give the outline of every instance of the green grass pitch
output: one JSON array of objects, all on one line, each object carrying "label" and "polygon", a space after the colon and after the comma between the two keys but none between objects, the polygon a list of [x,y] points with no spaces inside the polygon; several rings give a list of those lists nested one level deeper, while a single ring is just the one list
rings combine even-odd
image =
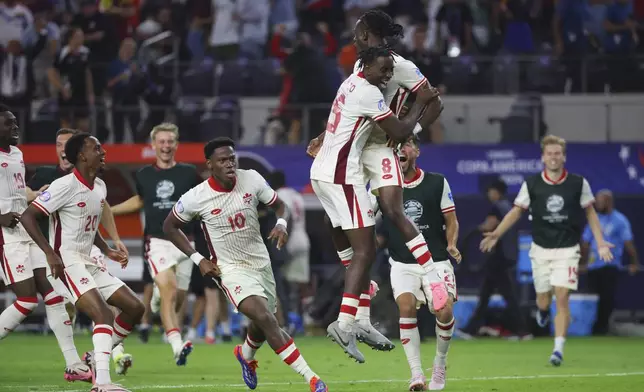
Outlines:
[{"label": "green grass pitch", "polygon": [[[644,339],[628,338],[572,338],[566,343],[565,363],[557,369],[547,364],[553,339],[536,339],[532,341],[516,342],[501,340],[453,341],[449,357],[447,391],[460,391],[521,392],[538,391],[593,392],[644,391]],[[142,344],[134,336],[126,342],[126,351],[134,355],[134,364],[127,376],[123,377],[113,374],[113,380],[134,391],[158,391],[171,390],[191,392],[234,391],[247,390],[242,380],[239,366],[232,354],[233,344],[204,345],[196,344],[187,366],[181,368],[174,365],[169,345],[161,343],[159,335],[153,335],[148,344]],[[374,352],[361,345],[367,363],[360,365],[349,360],[340,348],[325,338],[296,338],[296,343],[309,364],[327,382],[330,391],[382,392],[407,391],[409,371],[402,347],[398,345],[391,353]],[[66,383],[63,379],[64,363],[54,337],[14,334],[0,342],[0,392],[25,392],[29,391],[58,392],[86,392],[92,387],[86,383]],[[264,345],[257,356],[259,385],[256,390],[262,392],[309,391],[307,384],[278,359],[268,346]],[[434,341],[422,345],[423,368],[431,367],[434,354]],[[76,343],[79,351],[91,349],[91,340],[86,336],[76,336]]]}]

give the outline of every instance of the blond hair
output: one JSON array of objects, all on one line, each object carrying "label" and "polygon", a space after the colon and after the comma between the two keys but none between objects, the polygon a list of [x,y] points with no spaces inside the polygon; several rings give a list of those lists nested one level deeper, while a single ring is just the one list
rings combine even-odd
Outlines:
[{"label": "blond hair", "polygon": [[177,140],[179,137],[179,132],[178,128],[175,124],[167,122],[165,122],[155,126],[150,133],[150,138],[153,142],[155,139],[156,134],[160,132],[170,132],[174,134]]},{"label": "blond hair", "polygon": [[565,139],[562,138],[554,135],[547,135],[542,139],[541,144],[541,148],[542,154],[544,151],[546,146],[551,145],[558,145],[562,147],[562,150],[565,155],[566,149],[566,143]]}]

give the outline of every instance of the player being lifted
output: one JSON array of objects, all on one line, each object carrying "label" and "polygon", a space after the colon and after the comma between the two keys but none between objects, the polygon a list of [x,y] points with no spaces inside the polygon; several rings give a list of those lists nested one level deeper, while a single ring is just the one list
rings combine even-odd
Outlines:
[{"label": "player being lifted", "polygon": [[[437,274],[445,280],[449,296],[446,306],[438,311],[429,306],[431,312],[436,315],[436,351],[431,379],[429,385],[429,390],[443,390],[446,382],[446,360],[455,322],[452,310],[454,302],[457,298],[455,276],[449,257],[450,255],[460,264],[461,256],[456,246],[459,226],[449,184],[443,175],[425,172],[416,166],[416,161],[420,153],[417,139],[413,137],[400,148],[400,161],[404,175],[403,200],[406,215],[421,231],[432,253]],[[424,304],[431,304],[432,293],[428,286],[425,270],[417,264],[415,259],[405,244],[404,237],[388,217],[384,216],[382,228],[390,258],[392,291],[400,312],[400,337],[412,374],[409,390],[414,391],[426,390],[426,382],[421,363],[420,346],[421,342],[417,324],[417,309]],[[386,245],[379,240],[381,246]],[[375,204],[378,209],[378,199]]]},{"label": "player being lifted", "polygon": [[541,141],[542,159],[545,169],[541,173],[531,176],[524,181],[514,202],[514,206],[493,232],[485,233],[479,248],[484,251],[490,251],[502,235],[514,224],[518,221],[525,210],[530,209],[533,241],[529,253],[531,260],[535,290],[537,295],[537,323],[544,328],[549,320],[549,311],[553,293],[555,297],[557,313],[554,320],[555,335],[553,352],[550,357],[550,363],[558,367],[563,361],[564,344],[570,320],[569,297],[571,290],[576,290],[578,286],[578,268],[580,257],[580,242],[583,226],[583,218],[585,214],[597,244],[599,256],[605,262],[610,262],[613,258],[611,250],[612,245],[604,240],[597,214],[593,206],[594,196],[586,179],[581,176],[568,172],[564,167],[566,159],[566,141],[560,137],[548,135]]},{"label": "player being lifted", "polygon": [[[327,386],[310,368],[288,334],[279,327],[276,317],[276,288],[269,255],[260,232],[257,209],[259,202],[275,209],[278,221],[268,238],[276,240],[279,249],[287,242],[287,209],[261,175],[255,171],[238,169],[234,142],[227,138],[217,138],[206,144],[204,151],[207,165],[212,176],[182,196],[164,222],[166,236],[199,267],[202,274],[216,279],[230,301],[236,309],[251,320],[245,342],[235,347],[234,354],[241,365],[244,382],[251,389],[256,389],[257,382],[255,354],[265,341],[285,363],[308,381],[311,392],[328,392]],[[212,260],[208,260],[196,251],[179,228],[194,219],[201,219]]]},{"label": "player being lifted", "polygon": [[[324,142],[316,156],[311,169],[311,181],[313,189],[326,212],[335,231],[344,231],[353,254],[347,273],[342,303],[338,320],[330,325],[327,330],[331,338],[343,348],[346,353],[360,363],[364,362],[364,357],[355,344],[358,330],[355,320],[362,293],[368,296],[369,282],[368,270],[375,257],[374,215],[366,184],[361,156],[366,142],[376,124],[394,139],[404,141],[411,135],[417,121],[426,105],[438,93],[428,88],[418,90],[418,98],[405,119],[400,121],[385,103],[380,88],[385,88],[393,75],[394,61],[392,53],[385,47],[373,47],[359,53],[362,71],[353,74],[339,87],[329,119]],[[423,264],[432,264],[431,256],[424,240],[421,236],[408,244],[416,258]],[[394,346],[368,323],[368,327],[373,330],[362,336],[377,336],[370,344],[379,349],[390,349]],[[434,284],[437,309],[444,307],[447,295],[443,282]],[[391,148],[389,148],[394,169],[386,178],[398,176],[398,181],[402,184],[401,174]],[[401,219],[406,220],[403,213]],[[402,198],[399,203],[402,207]]]},{"label": "player being lifted", "polygon": [[[65,153],[65,146],[68,140],[79,131],[66,128],[60,128],[56,134],[55,145],[56,155],[59,161],[58,166],[39,166],[28,183],[27,192],[33,194],[35,199],[37,193],[31,190],[45,190],[55,180],[71,173],[73,166],[67,159]],[[128,254],[128,250],[124,244],[120,239],[112,213],[109,205],[106,201],[101,218],[101,224],[105,229],[112,240],[116,249]],[[120,375],[124,375],[132,364],[133,359],[131,354],[125,353],[123,344],[115,346],[112,352],[112,357],[114,364],[116,373]],[[100,264],[104,264],[104,255],[94,244],[90,256]],[[43,217],[39,222],[42,233],[47,237],[49,233],[49,218]],[[60,280],[55,280],[51,283],[59,294],[66,293],[67,290]],[[66,298],[67,305],[72,309],[67,308],[74,325],[73,321],[75,310],[73,306],[73,299]],[[86,363],[88,358],[87,353],[84,359]],[[122,326],[123,328],[128,329],[128,326]]]},{"label": "player being lifted", "polygon": [[[107,193],[105,183],[96,176],[105,166],[105,152],[97,139],[86,133],[79,133],[68,139],[65,149],[66,158],[74,167],[72,173],[53,181],[49,188],[34,200],[22,216],[21,220],[27,232],[44,252],[54,279],[60,278],[67,287],[71,298],[75,301],[75,306],[90,317],[95,324],[92,338],[94,347],[95,373],[93,392],[127,391],[122,387],[112,384],[109,371],[109,359],[112,348],[122,342],[140,320],[144,311],[143,304],[123,282],[109,273],[105,268],[89,256],[93,243],[108,257],[126,267],[128,260],[124,252],[110,248],[97,230],[103,210]],[[50,216],[50,244],[40,230],[37,220],[44,215]],[[108,304],[120,309],[121,313],[115,318]]]},{"label": "player being lifted", "polygon": [[[364,166],[367,180],[372,191],[379,194],[382,213],[387,216],[403,234],[409,249],[413,249],[414,256],[419,264],[424,266],[428,274],[432,269],[432,259],[421,233],[405,217],[402,205],[402,176],[395,152],[388,144],[387,132],[381,126],[373,128],[360,157]],[[427,80],[414,64],[391,51],[394,61],[394,74],[387,83],[379,87],[384,95],[384,103],[399,116],[409,94],[431,89],[433,97],[422,117],[419,124],[415,125],[414,132],[426,128],[437,119],[442,110],[442,104],[437,91],[429,87]],[[392,18],[381,10],[367,11],[359,20],[354,30],[354,42],[359,51],[387,44],[386,39],[402,38],[402,26],[394,23]],[[391,350],[395,346],[372,326],[370,320],[370,304],[371,296],[368,291],[361,292],[356,319],[356,332],[359,340],[378,350]],[[332,232],[333,242],[344,265],[348,265],[354,256],[355,250],[343,231],[336,227]],[[441,309],[447,301],[447,291],[444,285],[433,281],[434,301],[433,306],[437,309]],[[327,133],[328,129],[312,141],[308,151],[310,155],[315,156]],[[354,67],[354,74],[359,73],[363,66],[359,60]]]},{"label": "player being lifted", "polygon": [[165,238],[162,228],[164,220],[180,196],[202,181],[195,166],[176,162],[175,155],[179,145],[179,131],[175,124],[163,123],[153,128],[150,134],[151,143],[156,155],[156,163],[142,168],[136,173],[136,195],[122,203],[111,207],[115,216],[137,212],[143,209],[145,216],[144,234],[146,238],[145,257],[151,274],[158,288],[161,299],[161,319],[168,341],[171,346],[176,364],[182,366],[186,364],[188,355],[192,352],[193,346],[191,341],[183,341],[181,334],[182,321],[177,314],[184,301],[190,282],[193,265],[190,259]]},{"label": "player being lifted", "polygon": [[44,301],[48,323],[56,337],[66,363],[64,378],[69,381],[92,381],[92,373],[90,368],[81,362],[73,340],[73,331],[69,316],[64,305],[64,298],[58,293],[54,291],[46,273],[46,257],[31,239],[20,222],[21,216],[28,207],[28,194],[24,179],[25,169],[22,151],[16,147],[19,140],[19,129],[15,115],[5,105],[0,105],[0,268],[4,282],[13,291],[17,298],[13,305],[6,308],[0,315],[0,341],[18,326],[38,306],[37,293],[40,293]]}]

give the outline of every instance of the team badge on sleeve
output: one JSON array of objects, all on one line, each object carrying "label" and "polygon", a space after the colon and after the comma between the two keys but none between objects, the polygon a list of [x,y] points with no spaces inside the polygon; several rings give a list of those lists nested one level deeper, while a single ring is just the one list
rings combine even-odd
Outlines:
[{"label": "team badge on sleeve", "polygon": [[424,76],[421,71],[417,68],[415,70],[416,74],[420,77],[424,77]]},{"label": "team badge on sleeve", "polygon": [[44,202],[50,201],[49,200],[51,199],[51,195],[48,191],[44,191],[39,195],[38,199]]},{"label": "team badge on sleeve", "polygon": [[184,212],[184,207],[181,201],[178,201],[176,204],[175,209],[176,207],[177,212],[182,213]]},{"label": "team badge on sleeve", "polygon": [[382,99],[380,100],[379,100],[378,104],[378,108],[380,111],[384,111],[386,107],[385,103],[383,99]]},{"label": "team badge on sleeve", "polygon": [[449,191],[448,196],[449,200],[453,202],[454,201],[453,198],[451,191],[450,193]]}]

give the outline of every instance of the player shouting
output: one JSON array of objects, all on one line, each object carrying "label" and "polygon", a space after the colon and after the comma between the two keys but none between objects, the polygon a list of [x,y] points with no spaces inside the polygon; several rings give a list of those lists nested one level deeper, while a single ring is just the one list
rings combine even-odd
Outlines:
[{"label": "player shouting", "polygon": [[583,226],[583,215],[587,219],[597,244],[598,253],[602,261],[609,262],[614,258],[610,249],[613,245],[604,240],[599,220],[593,206],[594,197],[586,179],[581,176],[567,172],[564,166],[566,159],[566,141],[560,137],[549,135],[543,138],[541,145],[544,171],[530,177],[524,181],[514,202],[514,207],[507,213],[494,231],[485,234],[480,246],[482,251],[490,251],[502,235],[514,224],[518,221],[524,211],[529,209],[532,217],[532,236],[533,240],[529,254],[531,259],[538,311],[537,323],[544,328],[548,323],[550,306],[554,292],[557,313],[554,320],[555,335],[553,352],[550,357],[550,363],[558,367],[563,361],[563,352],[565,339],[570,321],[569,296],[571,290],[576,290],[578,286],[578,268],[580,257],[580,242]]},{"label": "player shouting", "polygon": [[[207,165],[212,176],[183,195],[165,220],[164,231],[167,237],[200,268],[203,275],[215,278],[234,307],[251,320],[245,342],[235,347],[234,353],[242,368],[243,379],[250,389],[256,389],[257,382],[255,353],[265,341],[285,363],[306,379],[312,392],[328,392],[327,386],[310,368],[288,334],[280,328],[275,315],[277,296],[269,255],[260,232],[257,209],[260,202],[274,209],[278,218],[277,223],[268,238],[276,240],[279,249],[287,242],[287,209],[261,175],[255,171],[238,169],[234,142],[227,138],[216,138],[205,145],[204,150]],[[201,219],[212,262],[197,252],[179,228],[194,219]]]},{"label": "player shouting", "polygon": [[[55,180],[27,209],[20,219],[26,230],[39,247],[44,251],[53,277],[61,279],[68,289],[70,297],[75,301],[75,306],[90,317],[94,323],[93,336],[95,367],[95,378],[92,392],[106,392],[127,391],[123,387],[112,384],[109,369],[109,359],[112,348],[122,342],[140,320],[144,311],[143,305],[131,290],[89,256],[93,243],[107,256],[125,267],[128,261],[125,253],[109,247],[97,230],[104,207],[107,191],[105,184],[98,176],[105,164],[105,151],[97,139],[86,133],[79,133],[68,139],[65,149],[67,159],[74,167],[72,173]],[[50,245],[40,230],[37,219],[45,214],[50,217]],[[120,309],[121,313],[115,318],[108,304]]]},{"label": "player shouting", "polygon": [[384,216],[382,228],[387,238],[386,244],[390,257],[392,290],[400,312],[400,337],[412,374],[409,390],[416,391],[426,390],[426,381],[420,359],[420,337],[417,325],[417,308],[423,304],[428,304],[431,312],[436,315],[436,354],[434,359],[432,375],[429,385],[429,390],[443,390],[446,382],[446,364],[447,354],[454,329],[453,303],[457,299],[455,276],[449,257],[450,254],[457,262],[461,262],[461,255],[456,246],[459,227],[449,183],[441,174],[425,172],[415,165],[420,152],[418,142],[415,138],[411,138],[400,150],[400,159],[405,181],[403,188],[403,201],[407,217],[413,221],[421,231],[432,253],[435,262],[436,272],[445,280],[449,296],[446,306],[438,311],[431,307],[432,294],[423,268],[419,266],[406,245],[403,235],[395,226],[388,217]]},{"label": "player shouting", "polygon": [[27,190],[24,179],[25,169],[22,151],[16,147],[19,140],[19,129],[15,115],[5,105],[0,105],[0,268],[4,282],[16,294],[17,300],[0,314],[0,341],[18,326],[38,306],[37,293],[40,293],[44,301],[48,323],[55,335],[66,362],[65,379],[69,381],[92,381],[92,373],[90,368],[81,362],[73,340],[73,331],[69,316],[65,309],[63,297],[54,291],[50,282],[47,278],[45,256],[31,239],[20,222],[21,216],[27,208]]},{"label": "player shouting", "polygon": [[[402,233],[418,264],[422,265],[428,273],[432,272],[432,258],[422,235],[416,227],[405,218],[402,205],[402,176],[395,152],[388,144],[387,133],[380,127],[375,127],[367,141],[360,157],[365,168],[366,179],[373,193],[379,194],[381,210]],[[409,95],[430,88],[427,80],[414,64],[391,51],[394,61],[394,74],[385,85],[381,86],[384,102],[396,115],[400,115],[402,108]],[[392,18],[382,11],[374,10],[365,13],[359,20],[354,29],[354,42],[359,51],[387,44],[387,39],[394,39],[402,37],[402,26],[394,23]],[[370,293],[366,290],[361,293],[356,318],[356,332],[359,340],[378,350],[390,350],[394,347],[392,343],[376,330],[370,323]],[[354,256],[355,250],[343,231],[336,227],[332,232],[332,240],[344,265],[348,265]],[[435,95],[419,122],[414,128],[414,133],[427,127],[437,119],[443,107],[436,91],[432,89]],[[432,278],[434,308],[441,309],[447,301],[447,292],[445,286],[436,278]],[[328,129],[310,143],[309,154],[314,156],[325,138]],[[354,66],[354,74],[359,73],[363,66],[359,60]]]}]

